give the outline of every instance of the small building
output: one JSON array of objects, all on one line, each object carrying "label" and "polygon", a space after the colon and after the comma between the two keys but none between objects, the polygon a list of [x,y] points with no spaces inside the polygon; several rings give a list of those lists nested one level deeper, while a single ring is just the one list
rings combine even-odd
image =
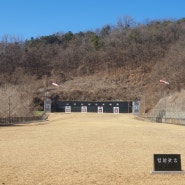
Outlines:
[{"label": "small building", "polygon": [[132,103],[132,110],[133,114],[139,114],[140,112],[140,100],[139,99],[135,99]]},{"label": "small building", "polygon": [[52,102],[50,98],[46,98],[44,102],[44,111],[47,112],[51,112],[51,106]]}]

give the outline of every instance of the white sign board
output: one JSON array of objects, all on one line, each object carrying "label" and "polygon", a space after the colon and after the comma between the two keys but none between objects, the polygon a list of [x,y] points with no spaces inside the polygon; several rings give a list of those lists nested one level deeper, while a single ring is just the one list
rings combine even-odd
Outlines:
[{"label": "white sign board", "polygon": [[65,113],[71,113],[71,106],[65,106]]},{"label": "white sign board", "polygon": [[102,106],[98,106],[98,113],[103,113],[103,107]]},{"label": "white sign board", "polygon": [[119,114],[119,107],[113,107],[113,113],[115,114]]},{"label": "white sign board", "polygon": [[83,113],[87,113],[87,106],[82,106],[81,109],[82,114]]}]

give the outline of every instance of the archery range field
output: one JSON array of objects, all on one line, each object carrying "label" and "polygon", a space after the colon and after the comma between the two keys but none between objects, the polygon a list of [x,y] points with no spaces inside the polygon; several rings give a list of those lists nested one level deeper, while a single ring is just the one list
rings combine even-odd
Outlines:
[{"label": "archery range field", "polygon": [[185,183],[185,174],[150,174],[153,169],[153,154],[160,153],[181,154],[182,170],[185,170],[185,147],[184,143],[185,133],[185,127],[171,124],[152,123],[135,119],[132,114],[118,114],[76,113],[66,114],[64,113],[50,113],[47,121],[28,124],[23,124],[6,127],[0,127],[0,185],[93,185],[163,185],[173,184],[177,185],[181,185]]}]

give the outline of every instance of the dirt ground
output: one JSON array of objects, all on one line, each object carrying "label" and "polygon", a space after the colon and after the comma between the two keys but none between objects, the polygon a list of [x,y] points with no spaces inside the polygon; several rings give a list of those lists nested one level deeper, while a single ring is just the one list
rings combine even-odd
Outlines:
[{"label": "dirt ground", "polygon": [[121,114],[117,115],[113,114],[79,113],[73,113],[69,114],[61,113],[51,113],[47,121],[43,122],[33,123],[25,125],[19,125],[7,127],[0,127],[0,185],[185,185],[185,174],[150,174],[153,169],[153,155],[158,153],[181,154],[182,170],[185,170],[185,126],[156,123],[152,123],[135,119],[132,115],[126,114]]}]

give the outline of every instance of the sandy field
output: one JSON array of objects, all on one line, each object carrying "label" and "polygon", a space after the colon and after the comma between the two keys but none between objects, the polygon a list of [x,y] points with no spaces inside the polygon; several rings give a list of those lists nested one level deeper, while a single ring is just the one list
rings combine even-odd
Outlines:
[{"label": "sandy field", "polygon": [[182,170],[185,170],[185,126],[156,123],[152,123],[135,119],[133,115],[125,114],[121,114],[117,115],[113,114],[81,113],[73,113],[69,114],[61,113],[51,113],[47,121],[7,127],[0,127],[0,185],[185,185],[185,174],[153,174],[149,173],[153,170],[153,155],[158,153],[181,154]]}]

